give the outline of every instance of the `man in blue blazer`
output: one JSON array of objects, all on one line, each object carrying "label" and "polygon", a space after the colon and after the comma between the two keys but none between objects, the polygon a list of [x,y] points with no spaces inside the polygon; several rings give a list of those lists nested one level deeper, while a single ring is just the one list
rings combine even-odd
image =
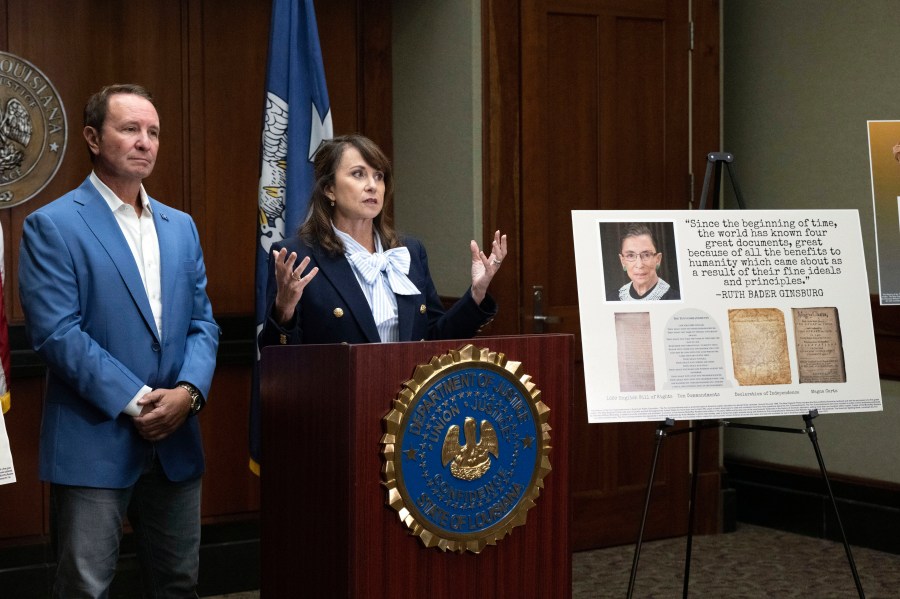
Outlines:
[{"label": "man in blue blazer", "polygon": [[126,514],[135,532],[146,597],[195,597],[199,558],[200,520],[200,483],[204,461],[197,414],[204,405],[213,377],[219,334],[206,291],[206,274],[197,230],[190,216],[149,198],[141,183],[153,170],[159,145],[160,120],[149,92],[137,85],[108,86],[90,98],[86,107],[84,132],[93,165],[93,173],[76,189],[29,215],[25,222],[19,257],[20,298],[31,343],[49,368],[40,441],[40,479],[51,482],[51,531],[58,562],[54,597],[105,597],[115,572],[122,527]]}]

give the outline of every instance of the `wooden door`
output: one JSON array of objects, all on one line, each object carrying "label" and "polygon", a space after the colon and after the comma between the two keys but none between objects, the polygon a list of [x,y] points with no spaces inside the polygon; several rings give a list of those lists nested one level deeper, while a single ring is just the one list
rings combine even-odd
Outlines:
[{"label": "wooden door", "polygon": [[[577,369],[582,369],[577,291],[570,216],[573,209],[685,209],[690,201],[689,98],[689,0],[526,0],[520,3],[520,81],[521,189],[511,189],[519,198],[518,299],[521,332],[568,332],[577,335]],[[655,441],[656,423],[588,425],[586,415],[582,370],[577,372],[570,486],[573,500],[573,547],[577,549],[635,542],[637,537]],[[689,490],[689,452],[687,434],[666,439],[657,469],[645,540],[686,533]],[[510,108],[495,108],[504,97],[503,65],[488,66],[489,116],[496,117],[487,134],[499,138]],[[488,50],[502,59],[504,53],[497,2],[486,12]],[[502,195],[505,186],[489,168],[503,165],[501,158],[489,155],[487,183]],[[534,320],[538,299],[541,306],[545,320]]]}]

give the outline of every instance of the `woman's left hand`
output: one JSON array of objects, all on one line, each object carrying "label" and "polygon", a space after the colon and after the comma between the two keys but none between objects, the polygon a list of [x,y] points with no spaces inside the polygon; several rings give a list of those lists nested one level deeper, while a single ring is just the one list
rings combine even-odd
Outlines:
[{"label": "woman's left hand", "polygon": [[487,256],[480,250],[476,241],[472,240],[470,246],[472,257],[472,296],[476,304],[480,304],[485,298],[489,284],[501,265],[507,254],[507,235],[501,235],[498,229],[494,235],[491,254]]}]

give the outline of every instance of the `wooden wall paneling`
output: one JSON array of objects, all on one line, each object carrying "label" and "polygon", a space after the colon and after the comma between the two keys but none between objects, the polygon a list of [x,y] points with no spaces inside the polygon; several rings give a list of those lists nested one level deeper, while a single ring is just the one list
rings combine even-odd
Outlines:
[{"label": "wooden wall paneling", "polygon": [[209,0],[196,0],[200,8],[188,33],[191,60],[189,70],[190,121],[187,128],[191,134],[188,142],[191,205],[200,229],[208,275],[210,297],[216,315],[254,314],[254,289],[260,147],[271,7],[271,2],[264,0],[249,2]]},{"label": "wooden wall paneling", "polygon": [[183,139],[188,151],[188,182],[190,209],[200,229],[209,281],[209,293],[216,316],[224,327],[220,356],[207,410],[201,415],[207,466],[205,477],[202,512],[205,523],[259,511],[259,479],[248,469],[248,419],[252,350],[240,360],[222,358],[235,352],[226,348],[240,333],[232,321],[222,319],[224,315],[253,314],[254,294],[259,158],[271,11],[271,2],[260,0],[252,2],[198,0],[190,5],[189,24],[184,33],[189,51],[186,63],[189,119]]},{"label": "wooden wall paneling", "polygon": [[[163,143],[154,175],[146,183],[150,194],[178,208],[182,207],[183,187],[183,149],[177,133],[181,122],[183,90],[181,84],[182,42],[181,38],[182,4],[179,0],[141,0],[127,3],[75,0],[66,3],[65,15],[61,12],[59,3],[52,0],[8,0],[6,4],[8,51],[33,63],[52,81],[65,106],[68,124],[68,143],[65,156],[55,177],[43,191],[30,201],[11,209],[12,260],[16,264],[22,224],[27,214],[80,184],[91,170],[82,135],[82,111],[88,96],[105,84],[116,82],[137,82],[146,85],[154,94],[159,107]],[[14,301],[9,310],[14,322],[21,323],[23,316],[18,302]],[[12,289],[17,295],[17,282],[13,277]],[[167,130],[170,125],[174,134],[170,137]]]},{"label": "wooden wall paneling", "polygon": [[[667,0],[665,18],[665,93],[668,100],[665,110],[665,161],[658,166],[665,171],[665,208],[683,210],[689,208],[690,188],[687,173],[690,169],[691,94],[689,73],[690,59],[690,3],[682,0]],[[660,139],[651,139],[647,149],[646,164],[652,169],[656,160],[653,144],[658,144]]]},{"label": "wooden wall paneling", "polygon": [[345,0],[336,2],[331,0],[317,0],[315,3],[316,15],[320,36],[320,42],[331,109],[335,135],[350,133],[360,131],[360,123],[359,96],[361,92],[360,68],[361,54],[359,48],[359,40],[364,34],[361,28],[360,9],[361,0]]},{"label": "wooden wall paneling", "polygon": [[207,468],[204,476],[202,513],[205,521],[258,511],[260,503],[259,490],[259,479],[248,469],[248,434],[249,394],[251,375],[251,365],[226,364],[218,366],[210,394],[210,402],[200,415]]},{"label": "wooden wall paneling", "polygon": [[[706,157],[709,152],[722,150],[720,138],[720,100],[719,96],[720,76],[720,27],[719,18],[720,4],[719,0],[692,0],[691,8],[694,27],[694,44],[691,61],[692,69],[692,134],[693,144],[691,156],[693,179],[692,201],[694,207],[699,207],[705,173],[708,162]],[[708,197],[708,208],[717,207],[717,199]]]},{"label": "wooden wall paneling", "polygon": [[[212,218],[205,202],[206,174],[204,167],[206,138],[203,99],[204,79],[203,51],[206,29],[203,22],[204,8],[200,2],[188,2],[181,28],[183,42],[182,75],[182,85],[186,92],[182,98],[183,116],[179,142],[186,150],[184,154],[184,176],[183,189],[185,197],[185,210],[191,215],[197,228],[204,256],[204,263],[207,269],[207,290],[215,314],[216,304],[213,298],[218,292],[218,288],[209,281],[210,253],[209,247],[213,242],[209,224]],[[213,210],[213,215],[217,212],[231,212]]]},{"label": "wooden wall paneling", "polygon": [[487,0],[482,3],[482,85],[483,139],[482,143],[483,199],[483,237],[487,238],[497,228],[508,235],[508,253],[504,264],[491,288],[491,292],[501,309],[491,325],[491,334],[531,333],[530,324],[522,321],[523,315],[520,309],[522,225],[520,211],[520,127],[519,122],[521,106],[519,73],[520,55],[520,20],[518,0]]},{"label": "wooden wall paneling", "polygon": [[324,64],[336,135],[359,132],[373,139],[388,155],[392,157],[391,68],[391,0],[346,0],[339,2],[317,0],[315,4]]},{"label": "wooden wall paneling", "polygon": [[[157,167],[146,185],[150,193],[164,202],[191,212],[199,226],[207,264],[210,294],[216,314],[251,314],[254,309],[253,279],[259,148],[271,3],[267,0],[214,2],[169,0],[103,4],[85,0],[68,3],[66,19],[59,18],[58,7],[52,0],[11,0],[8,4],[9,50],[36,64],[52,79],[65,104],[69,128],[68,149],[57,176],[38,197],[11,211],[9,226],[11,241],[10,264],[15,264],[23,219],[34,209],[55,199],[82,181],[90,169],[81,132],[81,113],[88,94],[113,81],[137,81],[148,86],[157,98],[162,126],[162,142]],[[336,133],[365,130],[391,151],[390,86],[390,2],[337,1],[317,3],[320,34]],[[15,323],[23,319],[12,280],[10,314]],[[36,35],[25,23],[41,23],[42,35]]]},{"label": "wooden wall paneling", "polygon": [[16,477],[15,483],[0,486],[0,503],[3,507],[4,516],[0,520],[0,547],[5,544],[4,540],[40,536],[48,533],[47,504],[49,499],[45,492],[45,487],[38,478],[38,455],[36,449],[36,440],[39,436],[42,405],[39,399],[43,393],[43,378],[30,378],[16,381],[12,387],[12,408],[3,416],[9,437]]},{"label": "wooden wall paneling", "polygon": [[[541,273],[533,281],[553,279],[552,300],[555,306],[567,306],[564,318],[572,329],[578,330],[577,306],[578,302],[571,209],[595,207],[600,196],[600,180],[605,173],[594,167],[601,164],[601,147],[610,144],[600,144],[601,98],[610,94],[601,94],[601,89],[606,83],[600,76],[602,67],[598,51],[601,41],[601,28],[595,15],[553,14],[548,11],[546,18],[545,97],[539,106],[542,111],[558,112],[558,116],[543,112],[542,145],[545,150],[540,158],[545,173],[539,177],[530,176],[527,180],[533,185],[540,178],[540,189],[544,194],[533,199],[524,214],[533,213],[536,226],[528,229],[529,234],[540,230],[541,242],[534,245],[533,261]],[[625,168],[618,160],[614,160],[615,169]],[[577,355],[581,356],[579,336]]]},{"label": "wooden wall paneling", "polygon": [[391,42],[392,30],[391,0],[363,1],[359,3],[360,9],[362,35],[359,41],[360,65],[359,79],[361,92],[358,97],[360,106],[359,129],[378,143],[389,157],[393,155],[392,116],[392,46]]},{"label": "wooden wall paneling", "polygon": [[8,4],[9,0],[0,0],[0,49],[8,52]]},{"label": "wooden wall paneling", "polygon": [[[4,504],[23,511],[0,525],[0,540],[45,533],[43,485],[37,481],[37,449],[43,378],[38,358],[25,346],[22,311],[17,299],[16,266],[23,221],[29,213],[79,185],[91,170],[82,135],[82,109],[87,97],[106,83],[129,81],[145,84],[156,96],[161,119],[162,143],[156,171],[146,184],[150,195],[192,214],[199,230],[207,264],[210,295],[216,317],[225,327],[219,362],[203,424],[208,473],[204,483],[204,519],[208,521],[255,513],[259,506],[258,481],[247,469],[247,422],[253,330],[242,323],[252,318],[259,147],[271,0],[139,0],[129,3],[89,0],[74,0],[66,5],[65,17],[53,0],[0,0],[0,46],[38,66],[54,84],[66,107],[69,146],[56,177],[35,199],[0,213],[6,249],[7,282],[5,295],[14,339],[13,410],[7,415],[20,482],[0,489]],[[319,1],[316,8],[336,132],[364,131],[391,151],[390,68],[390,2],[357,0]]]}]

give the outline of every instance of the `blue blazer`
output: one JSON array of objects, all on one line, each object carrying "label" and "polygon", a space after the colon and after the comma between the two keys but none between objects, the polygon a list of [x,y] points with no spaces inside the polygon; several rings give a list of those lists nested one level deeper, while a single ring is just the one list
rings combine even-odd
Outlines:
[{"label": "blue blazer", "polygon": [[[260,347],[277,344],[360,343],[380,342],[380,339],[370,307],[345,255],[332,256],[318,245],[310,246],[295,237],[273,248],[277,251],[282,246],[290,252],[298,252],[298,262],[308,255],[311,259],[307,271],[317,266],[320,270],[306,288],[297,307],[293,321],[282,328],[271,316],[277,287],[274,274],[274,261],[270,254],[267,290],[267,318],[259,338]],[[425,248],[417,239],[405,238],[402,243],[409,249],[411,259],[409,279],[421,292],[417,295],[397,295],[400,341],[470,338],[496,315],[497,307],[490,295],[478,306],[468,291],[446,313],[430,276]]]},{"label": "blue blazer", "polygon": [[[152,444],[139,436],[130,417],[121,412],[144,384],[152,388],[172,388],[180,381],[191,382],[207,398],[215,365],[219,334],[206,291],[207,279],[197,230],[189,215],[150,199],[160,250],[163,334],[160,339],[140,275],[128,245],[111,210],[88,178],[77,188],[26,217],[19,255],[19,294],[32,347],[49,366],[40,439],[40,479],[66,485],[115,488],[130,486],[139,477]],[[184,425],[167,438],[153,445],[168,479],[179,482],[200,476],[205,468],[198,420],[189,416]]]}]

